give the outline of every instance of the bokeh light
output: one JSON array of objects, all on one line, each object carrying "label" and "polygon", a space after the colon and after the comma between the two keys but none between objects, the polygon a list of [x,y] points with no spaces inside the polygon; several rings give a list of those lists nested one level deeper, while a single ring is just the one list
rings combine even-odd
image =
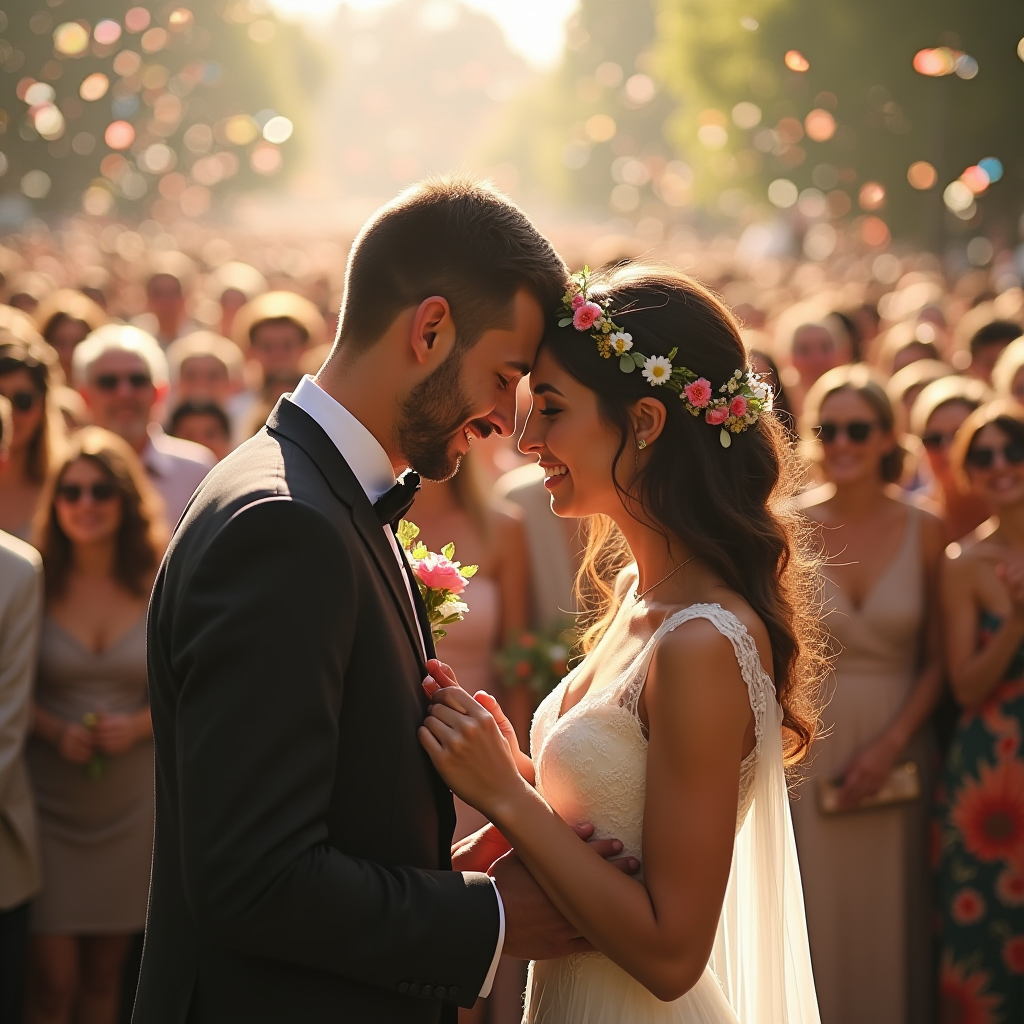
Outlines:
[{"label": "bokeh light", "polygon": [[132,50],[123,50],[115,56],[112,65],[113,70],[118,76],[127,77],[136,74],[141,66],[141,56]]},{"label": "bokeh light", "polygon": [[858,194],[858,203],[863,210],[870,211],[878,210],[884,206],[886,197],[886,190],[881,183],[873,181],[867,181],[861,187]]},{"label": "bokeh light", "polygon": [[761,108],[749,101],[743,101],[735,105],[732,109],[732,118],[737,127],[746,130],[754,128],[761,122],[762,116]]},{"label": "bokeh light", "polygon": [[990,183],[989,177],[985,170],[977,165],[973,165],[965,169],[961,175],[960,179],[970,190],[973,195],[980,195],[987,189]]},{"label": "bokeh light", "polygon": [[983,267],[991,263],[994,256],[994,248],[991,242],[983,236],[978,236],[969,241],[966,248],[966,253],[969,263],[976,267]]},{"label": "bokeh light", "polygon": [[58,26],[53,32],[54,46],[55,50],[61,55],[74,57],[83,54],[88,48],[90,37],[89,31],[81,24],[77,22],[65,22]]},{"label": "bokeh light", "polygon": [[81,84],[79,90],[79,94],[82,99],[88,101],[95,101],[101,99],[107,92],[109,88],[109,80],[105,74],[101,72],[94,72],[86,77]]},{"label": "bokeh light", "polygon": [[912,60],[914,70],[923,75],[930,77],[941,77],[952,73],[956,69],[958,58],[963,56],[946,47],[923,49],[917,52]]},{"label": "bokeh light", "polygon": [[27,172],[21,179],[21,190],[26,197],[32,199],[44,199],[48,194],[52,184],[50,176],[46,172],[37,169]]},{"label": "bokeh light", "polygon": [[891,240],[891,234],[887,225],[882,219],[873,216],[865,217],[861,225],[861,239],[867,245],[873,247],[887,246]]},{"label": "bokeh light", "polygon": [[838,233],[832,225],[827,223],[821,223],[810,226],[803,239],[803,252],[807,258],[816,261],[822,261],[828,258],[835,250],[838,240]]},{"label": "bokeh light", "polygon": [[113,210],[114,198],[109,190],[101,186],[91,186],[83,193],[82,206],[84,213],[92,216],[101,217],[108,215]]},{"label": "bokeh light", "polygon": [[144,33],[140,41],[140,44],[144,52],[151,54],[158,52],[166,46],[168,38],[167,30],[157,27],[148,30]]},{"label": "bokeh light", "polygon": [[254,171],[262,175],[272,175],[277,173],[281,168],[283,160],[280,150],[269,143],[261,142],[254,147],[249,157],[251,166]]},{"label": "bokeh light", "polygon": [[806,57],[799,51],[794,49],[786,52],[784,59],[785,66],[790,70],[799,73],[803,73],[809,70],[810,64]]},{"label": "bokeh light", "polygon": [[108,124],[104,134],[104,140],[108,147],[114,150],[121,150],[128,149],[135,140],[135,128],[128,122],[121,120]]},{"label": "bokeh light", "polygon": [[771,182],[767,191],[769,201],[779,209],[787,209],[795,205],[798,199],[799,191],[794,183],[788,179],[780,178]]},{"label": "bokeh light", "polygon": [[584,130],[587,137],[593,142],[598,143],[609,141],[616,135],[617,127],[615,120],[607,114],[594,114],[585,123]]},{"label": "bokeh light", "polygon": [[631,103],[637,106],[645,105],[655,98],[657,89],[654,80],[646,74],[635,74],[627,80],[624,89],[626,97]]},{"label": "bokeh light", "polygon": [[268,142],[278,145],[282,144],[290,139],[294,130],[293,122],[285,116],[277,115],[269,119],[263,126],[263,138]]},{"label": "bokeh light", "polygon": [[228,141],[235,145],[244,146],[254,141],[259,136],[259,130],[254,120],[247,115],[236,115],[228,120],[224,128],[224,134]]},{"label": "bokeh light", "polygon": [[149,26],[151,19],[150,12],[144,7],[133,7],[126,12],[125,19],[125,26],[129,32],[136,34],[145,31]]},{"label": "bokeh light", "polygon": [[1024,36],[1018,42],[1016,50],[1019,58],[1024,62]]},{"label": "bokeh light", "polygon": [[24,102],[31,107],[52,103],[56,97],[55,91],[51,85],[41,82],[34,82],[25,89],[23,97]]},{"label": "bokeh light", "polygon": [[990,182],[994,183],[998,181],[1003,177],[1004,171],[1002,163],[998,158],[992,157],[988,157],[978,161],[978,167],[982,169],[988,176]]},{"label": "bokeh light", "polygon": [[974,205],[974,194],[966,183],[958,179],[947,185],[943,193],[943,200],[948,209],[955,213],[965,211]]},{"label": "bokeh light", "polygon": [[834,117],[828,110],[817,108],[810,111],[804,121],[804,128],[808,137],[815,142],[826,142],[834,136],[836,129],[836,122]]},{"label": "bokeh light", "polygon": [[169,26],[172,31],[181,31],[189,28],[193,24],[194,18],[192,12],[186,8],[177,8],[171,12],[168,21]]},{"label": "bokeh light", "polygon": [[970,80],[977,76],[979,69],[978,61],[974,58],[966,54],[961,54],[957,59],[955,63],[955,72],[961,79]]},{"label": "bokeh light", "polygon": [[49,141],[53,141],[63,136],[65,129],[65,120],[59,109],[55,105],[47,104],[36,109],[33,119],[34,127],[41,137]]},{"label": "bokeh light", "polygon": [[927,161],[916,161],[908,167],[907,177],[908,181],[913,188],[920,190],[926,190],[934,187],[938,179],[936,168]]},{"label": "bokeh light", "polygon": [[93,31],[93,37],[97,43],[103,46],[110,46],[117,42],[121,35],[122,31],[120,24],[116,21],[108,19],[99,21]]}]

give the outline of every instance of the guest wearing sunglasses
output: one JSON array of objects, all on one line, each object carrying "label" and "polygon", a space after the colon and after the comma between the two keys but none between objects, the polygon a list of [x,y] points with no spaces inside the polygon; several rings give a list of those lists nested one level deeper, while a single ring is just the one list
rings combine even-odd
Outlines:
[{"label": "guest wearing sunglasses", "polygon": [[995,515],[966,542],[951,551],[944,565],[942,592],[946,659],[951,688],[962,708],[945,763],[938,803],[938,901],[941,913],[940,989],[972,987],[978,1000],[999,1013],[988,1020],[1024,1021],[1024,696],[1024,408],[1006,399],[978,408],[962,423],[951,452],[951,463],[963,486],[988,504]]},{"label": "guest wearing sunglasses", "polygon": [[0,327],[0,394],[11,403],[13,427],[6,470],[0,478],[0,528],[27,542],[31,533],[31,524],[46,478],[59,454],[65,433],[62,417],[54,399],[52,373],[57,365],[56,355],[45,344],[21,340]]},{"label": "guest wearing sunglasses", "polygon": [[823,735],[812,747],[811,768],[793,807],[816,984],[823,1024],[904,1024],[930,1021],[929,930],[926,842],[928,773],[934,756],[928,720],[942,690],[936,593],[938,567],[945,541],[941,521],[906,498],[898,488],[904,454],[895,434],[893,407],[880,380],[863,364],[836,368],[823,375],[807,395],[801,430],[827,482],[804,496],[805,511],[819,535],[826,557],[821,584],[834,660]]},{"label": "guest wearing sunglasses", "polygon": [[117,434],[130,444],[141,459],[151,480],[163,499],[169,525],[174,525],[215,460],[206,448],[185,440],[166,436],[156,416],[156,409],[168,392],[168,368],[166,358],[155,338],[136,327],[120,324],[108,324],[95,331],[75,349],[73,360],[74,379],[89,406],[95,423]]},{"label": "guest wearing sunglasses", "polygon": [[82,1020],[103,1024],[116,1022],[124,960],[132,935],[143,930],[147,903],[154,814],[152,729],[147,699],[146,614],[149,591],[164,546],[158,498],[133,451],[121,438],[97,427],[86,427],[72,439],[70,450],[48,485],[36,524],[36,543],[43,557],[46,594],[33,729],[27,756],[38,804],[44,886],[32,907],[27,1021],[32,1022]]},{"label": "guest wearing sunglasses", "polygon": [[910,410],[910,434],[919,439],[926,458],[930,478],[924,490],[918,493],[944,522],[946,542],[957,541],[970,533],[989,517],[989,508],[979,496],[961,489],[950,464],[949,452],[958,429],[972,412],[992,396],[984,381],[958,376],[947,376],[928,385],[921,391]]}]

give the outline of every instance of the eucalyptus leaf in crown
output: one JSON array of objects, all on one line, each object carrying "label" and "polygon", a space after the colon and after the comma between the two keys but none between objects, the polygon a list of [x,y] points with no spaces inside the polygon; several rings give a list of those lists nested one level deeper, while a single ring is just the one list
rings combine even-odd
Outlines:
[{"label": "eucalyptus leaf in crown", "polygon": [[719,441],[724,448],[730,447],[733,434],[740,433],[756,423],[761,413],[772,411],[773,395],[771,387],[757,374],[749,370],[739,369],[716,390],[710,381],[684,366],[673,364],[679,349],[673,348],[667,356],[646,356],[634,349],[632,336],[613,318],[621,314],[609,310],[611,299],[594,299],[590,293],[590,269],[586,268],[572,275],[563,298],[562,309],[563,315],[558,321],[558,327],[574,327],[577,331],[589,333],[596,343],[598,354],[605,359],[617,357],[621,372],[632,373],[639,369],[651,386],[664,387],[676,394],[693,417],[702,416],[707,424],[720,427]]}]

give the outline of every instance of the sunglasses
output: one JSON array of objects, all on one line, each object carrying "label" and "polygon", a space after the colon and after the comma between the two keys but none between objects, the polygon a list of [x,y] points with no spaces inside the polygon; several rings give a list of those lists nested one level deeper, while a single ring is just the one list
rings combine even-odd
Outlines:
[{"label": "sunglasses", "polygon": [[112,392],[116,390],[122,382],[127,381],[133,390],[140,390],[152,386],[152,378],[147,374],[142,373],[124,374],[108,374],[99,374],[93,381],[94,386],[101,391]]},{"label": "sunglasses", "polygon": [[68,504],[77,504],[85,493],[89,493],[94,503],[107,502],[116,496],[117,488],[112,482],[100,481],[86,487],[76,484],[64,484],[57,487],[56,496]]},{"label": "sunglasses", "polygon": [[924,447],[930,451],[938,451],[950,447],[954,441],[955,433],[930,432],[926,433],[921,436],[921,441]]},{"label": "sunglasses", "polygon": [[989,469],[994,465],[996,455],[1001,454],[1005,463],[1009,465],[1019,465],[1024,463],[1024,443],[1012,441],[1002,448],[973,447],[968,450],[965,457],[965,464],[977,469]]},{"label": "sunglasses", "polygon": [[830,422],[823,422],[814,429],[818,439],[825,444],[834,443],[840,436],[845,435],[852,443],[865,443],[877,424],[870,421],[855,420],[845,424]]},{"label": "sunglasses", "polygon": [[37,392],[25,390],[15,392],[8,397],[14,411],[22,413],[28,412],[33,408],[40,396]]}]

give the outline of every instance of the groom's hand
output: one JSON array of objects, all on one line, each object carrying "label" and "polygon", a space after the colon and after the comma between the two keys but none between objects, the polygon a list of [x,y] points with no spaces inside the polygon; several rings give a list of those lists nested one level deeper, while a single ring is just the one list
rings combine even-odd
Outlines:
[{"label": "groom's hand", "polygon": [[[557,910],[514,852],[509,852],[494,863],[488,872],[495,880],[504,907],[506,931],[503,954],[526,960],[552,959],[591,950],[592,946]],[[639,868],[639,862],[632,857],[613,859],[623,848],[617,840],[592,841],[590,846],[626,874],[634,874]],[[587,823],[573,828],[582,839],[588,840],[594,829]]]}]

